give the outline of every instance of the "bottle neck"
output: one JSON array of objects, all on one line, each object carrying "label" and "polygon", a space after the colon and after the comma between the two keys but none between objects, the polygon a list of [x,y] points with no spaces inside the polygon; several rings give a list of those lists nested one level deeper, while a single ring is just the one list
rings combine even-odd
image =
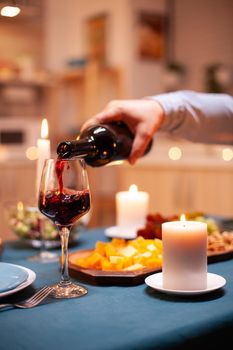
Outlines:
[{"label": "bottle neck", "polygon": [[84,157],[88,155],[89,156],[95,156],[96,152],[96,149],[94,141],[90,138],[86,137],[78,140],[68,141],[63,142],[58,145],[57,151],[59,158],[63,158]]}]

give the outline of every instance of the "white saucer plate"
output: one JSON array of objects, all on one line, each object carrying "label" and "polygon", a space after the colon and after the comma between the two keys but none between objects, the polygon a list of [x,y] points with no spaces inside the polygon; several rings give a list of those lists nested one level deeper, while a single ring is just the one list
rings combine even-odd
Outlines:
[{"label": "white saucer plate", "polygon": [[34,282],[36,278],[36,276],[35,272],[25,267],[18,265],[14,265],[16,266],[23,269],[24,270],[28,273],[28,277],[26,281],[19,285],[15,288],[7,291],[6,292],[2,292],[0,293],[0,297],[4,297],[17,292],[25,288]]},{"label": "white saucer plate", "polygon": [[117,226],[113,226],[106,229],[105,230],[105,236],[109,237],[110,238],[115,238],[130,239],[134,239],[137,237],[137,233],[135,229],[123,229]]},{"label": "white saucer plate", "polygon": [[26,281],[28,277],[28,273],[23,269],[14,264],[2,262],[0,264],[0,293],[3,292],[14,289],[15,288],[19,285]]},{"label": "white saucer plate", "polygon": [[149,276],[145,279],[145,283],[152,288],[159,291],[167,294],[180,295],[199,295],[211,292],[221,288],[226,284],[226,280],[222,276],[215,274],[211,273],[207,273],[207,287],[206,289],[198,290],[176,290],[168,289],[163,287],[163,276],[162,271],[161,273],[157,273]]}]

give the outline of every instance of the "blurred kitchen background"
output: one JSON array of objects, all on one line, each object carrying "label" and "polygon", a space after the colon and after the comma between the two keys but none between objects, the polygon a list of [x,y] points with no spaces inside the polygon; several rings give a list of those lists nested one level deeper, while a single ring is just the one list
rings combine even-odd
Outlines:
[{"label": "blurred kitchen background", "polygon": [[[30,0],[20,0],[10,1],[0,0],[0,9],[7,5],[17,5],[21,11],[14,17],[0,16],[0,236],[4,238],[16,238],[8,227],[6,215],[9,206],[20,201],[26,204],[35,204],[36,160],[36,143],[40,135],[41,120],[47,117],[53,156],[59,141],[75,138],[83,122],[101,109],[112,99],[139,98],[164,92],[185,89],[201,91],[233,93],[233,0]],[[92,197],[92,211],[89,226],[111,226],[115,224],[115,195],[117,191],[127,190],[131,184],[136,184],[140,190],[150,192],[150,212],[167,215],[190,211],[196,211],[229,217],[233,217],[233,148],[229,146],[194,144],[171,138],[166,135],[157,135],[154,140],[153,148],[149,155],[142,159],[133,167],[127,164],[97,168],[88,168]]]}]

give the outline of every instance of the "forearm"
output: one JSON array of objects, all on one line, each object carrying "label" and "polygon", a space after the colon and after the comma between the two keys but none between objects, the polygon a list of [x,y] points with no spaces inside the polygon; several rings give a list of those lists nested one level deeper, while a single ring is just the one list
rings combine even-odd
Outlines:
[{"label": "forearm", "polygon": [[163,124],[160,129],[162,131],[167,131],[176,136],[190,140],[194,142],[216,143],[223,144],[233,144],[233,99],[231,96],[224,94],[219,94],[201,93],[190,91],[180,91],[149,97],[159,102],[163,109],[165,114],[165,119]]}]

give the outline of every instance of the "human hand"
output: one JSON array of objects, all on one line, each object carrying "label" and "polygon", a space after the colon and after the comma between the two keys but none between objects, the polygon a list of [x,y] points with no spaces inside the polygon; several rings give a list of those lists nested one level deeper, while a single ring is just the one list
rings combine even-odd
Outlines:
[{"label": "human hand", "polygon": [[161,126],[164,120],[164,112],[161,106],[157,101],[148,99],[142,99],[138,100],[114,100],[107,104],[103,111],[97,114],[82,125],[82,130],[86,129],[86,128],[95,124],[105,124],[116,121],[123,121],[129,128],[134,135],[135,135],[131,152],[128,159],[129,163],[133,165],[143,154],[154,134]]}]

